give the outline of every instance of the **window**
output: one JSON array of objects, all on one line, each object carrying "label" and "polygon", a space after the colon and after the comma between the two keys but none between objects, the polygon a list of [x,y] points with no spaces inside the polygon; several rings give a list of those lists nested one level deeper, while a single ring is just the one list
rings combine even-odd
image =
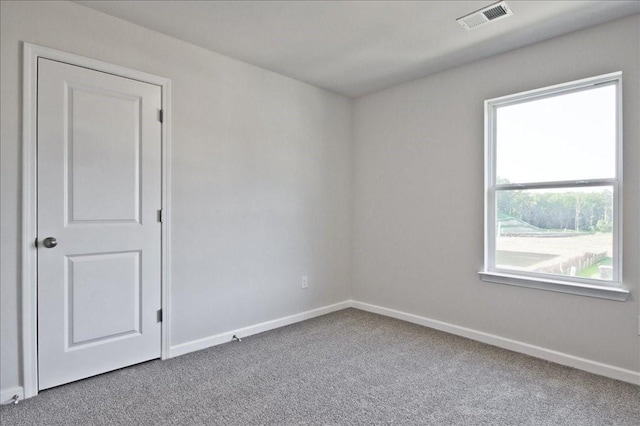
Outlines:
[{"label": "window", "polygon": [[484,280],[624,300],[628,294],[621,286],[621,128],[621,72],[606,75],[485,101],[485,168],[485,267],[481,274]]}]

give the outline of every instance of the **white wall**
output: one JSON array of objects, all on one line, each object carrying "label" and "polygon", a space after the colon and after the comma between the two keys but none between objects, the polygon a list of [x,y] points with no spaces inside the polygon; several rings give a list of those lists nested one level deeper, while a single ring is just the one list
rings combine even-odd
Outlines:
[{"label": "white wall", "polygon": [[[1,2],[1,190],[2,210],[0,390],[5,391],[20,386],[19,283],[21,140],[21,40],[126,66],[172,79],[173,125],[172,234],[172,345],[179,344],[348,299],[350,278],[351,176],[351,101],[289,78],[251,66],[74,4],[66,2]],[[309,274],[311,284],[307,290],[300,290],[300,275]]]},{"label": "white wall", "polygon": [[[354,105],[354,212],[353,299],[485,332],[636,372],[640,371],[640,348],[638,334],[640,279],[640,140],[640,17],[636,15],[467,65],[358,99]],[[483,100],[618,70],[624,72],[624,283],[633,294],[626,303],[481,282],[477,274],[483,263]]]}]

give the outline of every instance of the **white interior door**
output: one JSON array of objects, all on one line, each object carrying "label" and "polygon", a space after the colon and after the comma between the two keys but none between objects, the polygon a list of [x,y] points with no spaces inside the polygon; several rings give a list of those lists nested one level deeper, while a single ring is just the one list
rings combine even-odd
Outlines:
[{"label": "white interior door", "polygon": [[38,117],[37,132],[38,196],[38,377],[41,390],[161,356],[161,324],[157,315],[161,305],[161,226],[158,216],[161,205],[161,128],[159,113],[161,106],[161,87],[151,84],[46,59],[40,58],[38,62]]}]

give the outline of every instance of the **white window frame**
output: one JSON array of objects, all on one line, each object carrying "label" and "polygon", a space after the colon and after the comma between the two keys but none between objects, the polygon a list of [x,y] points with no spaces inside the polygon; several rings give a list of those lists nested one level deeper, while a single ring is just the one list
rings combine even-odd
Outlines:
[{"label": "white window frame", "polygon": [[[484,269],[479,273],[483,281],[505,284],[622,301],[628,299],[629,291],[623,288],[622,279],[622,71],[594,77],[486,100],[485,105],[485,239]],[[497,184],[496,173],[496,138],[497,132],[496,111],[500,107],[586,90],[603,85],[614,85],[616,89],[616,174],[614,178],[547,182],[531,182],[523,184]],[[612,186],[613,191],[613,254],[613,281],[608,281],[497,268],[495,264],[496,230],[496,193],[501,190],[555,189],[591,187],[604,185]]]}]

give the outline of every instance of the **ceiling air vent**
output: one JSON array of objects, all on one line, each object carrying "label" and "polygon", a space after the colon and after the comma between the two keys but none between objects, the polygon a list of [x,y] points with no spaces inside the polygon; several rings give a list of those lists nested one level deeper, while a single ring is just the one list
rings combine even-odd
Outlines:
[{"label": "ceiling air vent", "polygon": [[508,5],[503,1],[501,1],[457,19],[457,22],[468,31],[472,30],[496,20],[498,20],[513,15],[513,13]]}]

